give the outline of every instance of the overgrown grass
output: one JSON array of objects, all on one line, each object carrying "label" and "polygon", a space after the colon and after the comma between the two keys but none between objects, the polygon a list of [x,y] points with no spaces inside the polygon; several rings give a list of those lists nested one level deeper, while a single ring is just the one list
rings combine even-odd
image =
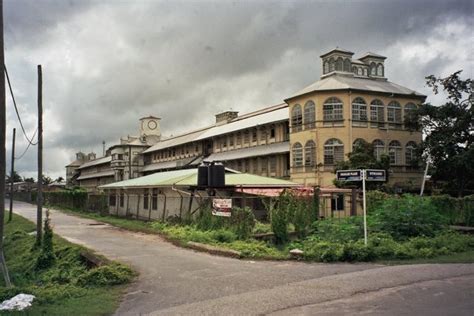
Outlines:
[{"label": "overgrown grass", "polygon": [[[0,301],[10,298],[17,294],[22,293],[32,294],[36,296],[32,307],[26,312],[30,315],[101,315],[112,314],[118,306],[121,295],[124,289],[124,285],[132,280],[134,273],[129,267],[102,259],[107,264],[94,268],[89,268],[89,265],[81,254],[87,252],[91,254],[90,250],[71,243],[55,235],[53,239],[55,259],[51,266],[44,268],[39,267],[36,263],[41,250],[33,250],[35,236],[29,233],[34,231],[35,225],[22,217],[14,214],[12,221],[5,224],[5,255],[11,278],[14,287],[8,288],[0,285]],[[11,314],[24,315],[24,313],[12,312]],[[2,278],[1,285],[5,285]]]}]

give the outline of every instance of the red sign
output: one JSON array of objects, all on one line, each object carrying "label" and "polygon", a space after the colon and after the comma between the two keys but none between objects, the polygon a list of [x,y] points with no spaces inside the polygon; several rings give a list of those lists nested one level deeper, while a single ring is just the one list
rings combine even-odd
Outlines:
[{"label": "red sign", "polygon": [[212,215],[218,216],[229,217],[231,216],[232,203],[232,199],[213,199]]}]

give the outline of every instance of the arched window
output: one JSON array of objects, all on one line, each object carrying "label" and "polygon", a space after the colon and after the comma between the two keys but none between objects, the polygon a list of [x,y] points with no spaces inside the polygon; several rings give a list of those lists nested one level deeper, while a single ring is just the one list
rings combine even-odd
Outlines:
[{"label": "arched window", "polygon": [[328,165],[332,165],[340,161],[344,161],[344,146],[342,142],[338,139],[330,139],[325,143],[324,148],[324,164]]},{"label": "arched window", "polygon": [[335,71],[335,62],[333,58],[330,58],[329,61],[329,72],[331,72]]},{"label": "arched window", "polygon": [[402,149],[401,145],[399,141],[394,140],[389,143],[389,152],[390,164],[393,165],[401,165],[401,157]]},{"label": "arched window", "polygon": [[376,76],[376,65],[373,61],[370,65],[370,75],[372,76]]},{"label": "arched window", "polygon": [[307,141],[304,148],[304,162],[305,166],[315,166],[316,158],[316,145],[314,141],[310,140],[311,141]]},{"label": "arched window", "polygon": [[385,151],[385,147],[384,142],[379,139],[375,139],[377,140],[374,140],[372,144],[373,144],[374,150],[374,155],[377,160],[380,160]]},{"label": "arched window", "polygon": [[324,74],[328,73],[329,71],[329,63],[326,59],[323,64],[324,66],[323,65],[324,70]]},{"label": "arched window", "polygon": [[377,67],[377,76],[382,77],[384,76],[384,68],[382,64],[380,62]]},{"label": "arched window", "polygon": [[343,67],[345,72],[350,72],[351,67],[351,63],[350,59],[346,58],[345,60],[344,58],[344,67]]},{"label": "arched window", "polygon": [[360,67],[358,67],[357,70],[357,75],[362,76],[363,76],[363,69]]},{"label": "arched window", "polygon": [[304,123],[305,129],[311,129],[315,127],[315,106],[314,102],[310,100],[311,101],[307,101],[304,107]]},{"label": "arched window", "polygon": [[336,71],[343,71],[343,59],[344,58],[340,57],[338,59],[337,57],[336,64]]},{"label": "arched window", "polygon": [[401,108],[400,104],[398,103],[399,102],[393,101],[389,103],[387,107],[387,121],[392,123],[401,124],[402,119]]},{"label": "arched window", "polygon": [[360,138],[358,138],[353,142],[352,147],[352,151],[354,151],[358,148],[363,146],[367,144],[367,143],[364,139]]},{"label": "arched window", "polygon": [[332,97],[327,99],[323,105],[323,120],[326,121],[330,121],[343,120],[343,104],[341,100],[335,97]]},{"label": "arched window", "polygon": [[360,97],[358,97],[353,100],[352,105],[352,120],[355,121],[367,121],[367,105],[364,99]]},{"label": "arched window", "polygon": [[404,108],[404,117],[405,119],[410,116],[410,112],[411,113],[417,109],[417,106],[413,103],[409,102],[411,103],[407,103]]},{"label": "arched window", "polygon": [[364,76],[368,76],[368,69],[366,68],[363,69]]},{"label": "arched window", "polygon": [[417,145],[414,141],[410,141],[406,144],[405,149],[405,164],[408,166],[415,166],[416,164],[416,149]]},{"label": "arched window", "polygon": [[293,167],[301,167],[303,164],[303,150],[302,145],[298,142],[294,144],[292,148],[293,162]]},{"label": "arched window", "polygon": [[357,71],[358,68],[354,66],[352,67],[352,71],[354,74],[358,74],[357,73],[358,69]]},{"label": "arched window", "polygon": [[294,105],[292,111],[291,122],[292,132],[297,132],[302,130],[302,112],[301,107],[299,104],[295,104],[297,105]]},{"label": "arched window", "polygon": [[384,127],[384,122],[385,118],[384,113],[384,107],[383,102],[377,99],[376,99],[371,102],[370,111],[370,119],[372,123],[370,124],[373,126]]}]

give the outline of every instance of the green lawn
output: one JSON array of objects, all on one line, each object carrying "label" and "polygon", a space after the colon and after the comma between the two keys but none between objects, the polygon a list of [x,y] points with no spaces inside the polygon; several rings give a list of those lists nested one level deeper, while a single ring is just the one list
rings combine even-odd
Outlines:
[{"label": "green lawn", "polygon": [[40,249],[34,249],[35,236],[28,234],[35,230],[35,224],[14,213],[12,222],[5,221],[5,255],[11,279],[14,287],[10,289],[4,287],[3,277],[0,282],[0,300],[8,299],[19,293],[33,294],[37,297],[34,301],[32,307],[26,312],[11,312],[10,315],[109,315],[114,313],[118,306],[126,284],[133,279],[134,273],[131,269],[123,265],[103,259],[105,263],[102,267],[90,268],[81,253],[93,254],[89,249],[71,243],[55,235],[53,239],[55,262],[47,268],[40,269],[36,264]]}]

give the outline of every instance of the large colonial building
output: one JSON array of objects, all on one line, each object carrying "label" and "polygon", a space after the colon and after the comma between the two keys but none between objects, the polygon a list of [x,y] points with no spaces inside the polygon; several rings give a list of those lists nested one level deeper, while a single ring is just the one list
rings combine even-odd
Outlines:
[{"label": "large colonial building", "polygon": [[408,132],[403,123],[404,116],[424,101],[425,96],[387,80],[384,65],[385,57],[370,52],[355,60],[353,52],[337,48],[321,56],[323,73],[319,80],[286,99],[285,103],[268,107],[242,115],[232,111],[217,114],[215,124],[162,140],[159,124],[161,119],[152,116],[141,119],[140,136],[123,138],[120,143],[109,148],[105,157],[82,162],[78,159],[67,167],[67,178],[93,191],[100,184],[134,178],[157,172],[195,167],[204,161],[222,161],[229,168],[248,173],[287,179],[310,186],[318,185],[325,187],[333,185],[335,163],[345,159],[357,143],[364,141],[374,145],[376,158],[386,153],[390,158],[391,168],[390,183],[397,184],[410,182],[414,184],[421,182],[421,175],[417,167],[413,166],[414,149],[422,140],[421,132]]}]

